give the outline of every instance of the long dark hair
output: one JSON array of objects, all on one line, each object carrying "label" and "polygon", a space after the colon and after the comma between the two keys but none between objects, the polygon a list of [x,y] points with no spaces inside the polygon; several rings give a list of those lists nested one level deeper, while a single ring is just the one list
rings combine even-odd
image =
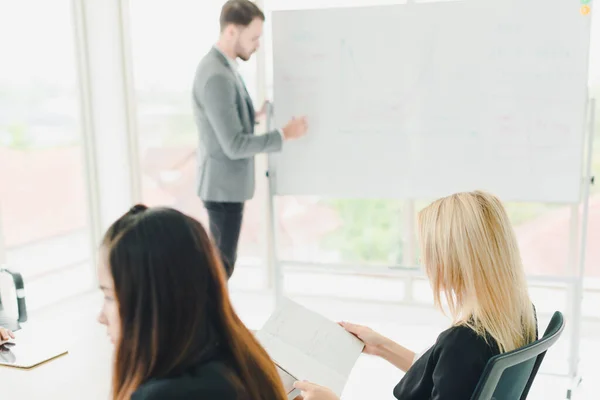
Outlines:
[{"label": "long dark hair", "polygon": [[126,400],[143,383],[151,379],[174,376],[217,352],[229,367],[230,377],[240,394],[240,399],[261,400],[285,400],[286,395],[274,365],[266,352],[234,312],[227,293],[225,270],[205,230],[198,221],[178,211],[168,208],[149,208],[138,204],[115,222],[105,234],[103,245],[114,283],[121,321],[121,335],[117,343],[113,379],[113,399]]}]

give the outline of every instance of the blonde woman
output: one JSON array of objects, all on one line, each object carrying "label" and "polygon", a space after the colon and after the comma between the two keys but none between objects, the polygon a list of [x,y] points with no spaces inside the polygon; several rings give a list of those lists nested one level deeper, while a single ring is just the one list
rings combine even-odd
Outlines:
[{"label": "blonde woman", "polygon": [[[488,360],[495,355],[519,348],[537,340],[537,325],[534,307],[531,302],[515,236],[504,208],[497,198],[487,193],[477,191],[457,194],[436,201],[418,213],[419,237],[425,269],[432,287],[436,306],[443,310],[442,297],[446,300],[454,324],[439,335],[435,344],[420,357],[415,357],[415,353],[364,326],[342,323],[344,327],[365,342],[365,353],[382,357],[406,373],[393,392],[395,397],[402,400],[433,399],[470,399]],[[301,389],[303,400],[334,400],[338,398],[328,389],[308,382],[296,382],[295,387]]]}]

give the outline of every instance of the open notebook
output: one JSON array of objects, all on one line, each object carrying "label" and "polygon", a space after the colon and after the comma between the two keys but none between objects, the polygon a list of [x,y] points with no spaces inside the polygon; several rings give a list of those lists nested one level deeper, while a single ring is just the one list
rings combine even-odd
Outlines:
[{"label": "open notebook", "polygon": [[340,396],[352,369],[362,351],[364,346],[361,341],[334,322],[288,299],[283,299],[281,306],[273,313],[262,329],[256,333],[257,338],[277,365],[288,394],[295,380],[306,380],[327,387]]}]

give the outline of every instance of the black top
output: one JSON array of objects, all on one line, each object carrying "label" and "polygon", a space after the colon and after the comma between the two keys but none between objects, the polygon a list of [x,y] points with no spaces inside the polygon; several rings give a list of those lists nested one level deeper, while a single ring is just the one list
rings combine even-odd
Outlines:
[{"label": "black top", "polygon": [[495,355],[500,353],[496,341],[490,336],[487,341],[469,328],[464,326],[458,326],[448,329],[440,334],[435,344],[416,361],[394,389],[394,396],[400,400],[469,400],[476,387],[488,360]]},{"label": "black top", "polygon": [[195,366],[188,369],[185,373],[170,378],[151,380],[141,385],[132,395],[131,400],[161,400],[165,399],[180,400],[195,400],[199,399],[208,400],[239,400],[240,398],[229,376],[231,376],[231,371],[223,361],[218,358],[214,358],[211,360],[202,362]]}]

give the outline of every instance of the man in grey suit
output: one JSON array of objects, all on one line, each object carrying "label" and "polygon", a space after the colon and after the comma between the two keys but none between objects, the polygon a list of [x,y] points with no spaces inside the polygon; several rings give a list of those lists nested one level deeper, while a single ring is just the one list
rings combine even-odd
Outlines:
[{"label": "man in grey suit", "polygon": [[244,202],[252,198],[255,190],[254,155],[261,153],[281,151],[284,141],[302,137],[307,131],[306,117],[294,118],[282,128],[262,135],[254,135],[254,129],[257,118],[265,114],[265,105],[257,114],[242,79],[237,70],[237,58],[247,61],[258,48],[265,17],[261,10],[250,0],[228,0],[222,8],[220,19],[221,32],[218,42],[201,61],[196,72],[193,90],[193,105],[196,123],[199,131],[199,143],[198,154],[199,168],[198,193],[208,212],[211,233],[221,254],[228,276],[232,276],[237,256],[237,249],[243,216]]}]

